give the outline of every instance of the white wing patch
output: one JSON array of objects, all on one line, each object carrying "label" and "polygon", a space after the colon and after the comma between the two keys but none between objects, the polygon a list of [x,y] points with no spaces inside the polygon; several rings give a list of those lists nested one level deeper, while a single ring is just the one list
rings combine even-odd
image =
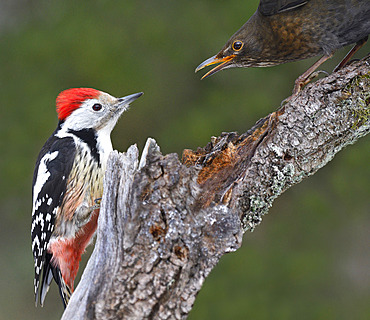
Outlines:
[{"label": "white wing patch", "polygon": [[51,175],[47,168],[47,162],[54,160],[58,155],[59,151],[53,151],[55,152],[45,154],[41,160],[38,168],[37,177],[34,185],[33,194],[33,214],[34,214],[43,201],[41,199],[37,200],[38,198],[39,193],[41,192],[42,188]]}]

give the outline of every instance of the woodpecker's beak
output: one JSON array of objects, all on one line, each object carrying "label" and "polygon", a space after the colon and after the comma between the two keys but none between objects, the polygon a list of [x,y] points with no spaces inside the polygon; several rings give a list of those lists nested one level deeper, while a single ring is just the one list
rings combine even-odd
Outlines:
[{"label": "woodpecker's beak", "polygon": [[216,55],[212,57],[211,57],[200,64],[195,70],[195,72],[197,72],[207,66],[219,63],[222,63],[212,69],[204,75],[201,79],[202,79],[206,78],[223,69],[224,69],[233,64],[233,59],[234,59],[236,55],[232,55],[220,58]]},{"label": "woodpecker's beak", "polygon": [[139,98],[139,97],[143,95],[143,92],[139,92],[131,95],[120,98],[118,98],[118,107],[119,107],[123,106],[128,105],[132,102]]}]

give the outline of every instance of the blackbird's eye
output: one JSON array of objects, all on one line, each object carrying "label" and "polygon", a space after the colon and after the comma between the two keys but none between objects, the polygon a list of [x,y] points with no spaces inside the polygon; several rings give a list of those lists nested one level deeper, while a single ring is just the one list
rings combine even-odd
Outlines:
[{"label": "blackbird's eye", "polygon": [[98,111],[102,109],[102,105],[97,103],[98,104],[94,104],[92,107],[92,108],[94,111]]},{"label": "blackbird's eye", "polygon": [[232,49],[235,51],[239,51],[241,50],[243,46],[243,42],[239,41],[241,40],[237,40],[235,41],[234,41],[232,45]]}]

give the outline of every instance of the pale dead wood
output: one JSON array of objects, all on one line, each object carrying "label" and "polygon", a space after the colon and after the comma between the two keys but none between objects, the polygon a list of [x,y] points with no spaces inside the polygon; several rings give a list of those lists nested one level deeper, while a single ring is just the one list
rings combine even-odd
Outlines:
[{"label": "pale dead wood", "polygon": [[222,255],[240,248],[243,233],[255,229],[274,201],[283,191],[311,175],[326,164],[344,147],[355,142],[370,131],[369,109],[370,91],[369,57],[310,85],[278,111],[258,121],[254,127],[244,134],[225,133],[197,151],[185,150],[182,163],[176,154],[162,155],[154,140],[148,139],[140,163],[137,147],[132,145],[126,153],[113,152],[110,157],[105,178],[96,246],[77,288],[64,314],[62,319],[185,319],[192,308],[195,299],[205,279]]}]

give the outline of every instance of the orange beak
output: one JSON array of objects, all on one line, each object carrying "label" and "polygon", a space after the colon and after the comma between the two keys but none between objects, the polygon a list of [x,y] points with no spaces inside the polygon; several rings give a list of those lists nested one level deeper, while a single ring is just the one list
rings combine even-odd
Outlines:
[{"label": "orange beak", "polygon": [[220,63],[219,65],[212,69],[204,75],[201,79],[202,79],[206,78],[223,69],[230,64],[230,62],[234,59],[236,55],[232,55],[221,58],[217,58],[217,54],[216,56],[211,57],[200,64],[195,70],[195,72],[197,72],[207,66],[215,64]]}]

